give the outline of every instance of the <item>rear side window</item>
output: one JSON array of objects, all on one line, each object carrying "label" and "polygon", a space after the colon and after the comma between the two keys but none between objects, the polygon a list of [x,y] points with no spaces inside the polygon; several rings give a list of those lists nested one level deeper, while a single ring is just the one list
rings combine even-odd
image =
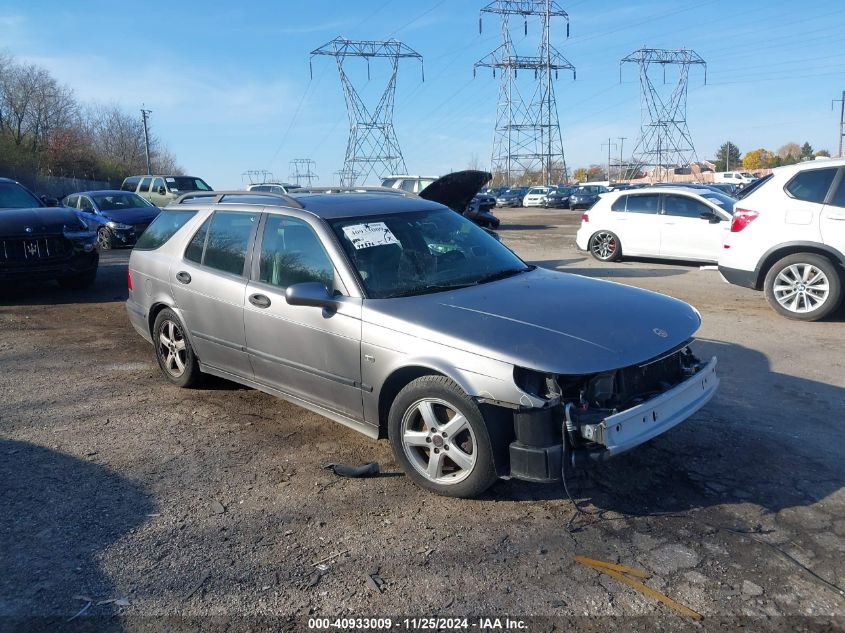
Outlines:
[{"label": "rear side window", "polygon": [[800,200],[817,203],[823,203],[836,173],[836,168],[821,169],[809,170],[801,172],[792,178],[785,187],[786,191],[793,197]]},{"label": "rear side window", "polygon": [[148,178],[144,178],[141,182],[138,192],[140,193],[143,192],[145,193],[149,191],[149,186],[153,178],[149,177]]},{"label": "rear side window", "polygon": [[135,246],[135,250],[153,250],[158,248],[168,241],[185,223],[195,215],[196,211],[186,211],[162,211],[147,228],[138,240]]},{"label": "rear side window", "polygon": [[700,218],[702,214],[708,213],[712,213],[711,209],[705,204],[689,197],[676,195],[666,195],[664,201],[664,214],[670,216],[690,218]]},{"label": "rear side window", "polygon": [[631,195],[627,196],[626,211],[630,213],[657,214],[659,198],[657,194],[650,194],[646,195]]},{"label": "rear side window", "polygon": [[223,212],[216,212],[212,217],[202,261],[202,265],[235,275],[242,275],[245,262],[247,249],[252,232],[258,216],[257,213]]},{"label": "rear side window", "polygon": [[125,191],[135,192],[137,186],[140,179],[137,177],[128,177],[124,182],[121,189]]},{"label": "rear side window", "polygon": [[195,234],[187,246],[184,257],[188,260],[200,264],[202,263],[202,258],[208,227],[210,223],[210,219],[206,219],[206,220]]}]

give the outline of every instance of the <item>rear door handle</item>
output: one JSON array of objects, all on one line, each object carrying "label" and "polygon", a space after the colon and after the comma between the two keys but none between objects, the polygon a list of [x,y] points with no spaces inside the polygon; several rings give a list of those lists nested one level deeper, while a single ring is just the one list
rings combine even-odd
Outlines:
[{"label": "rear door handle", "polygon": [[271,304],[270,299],[266,296],[262,294],[253,294],[249,296],[249,302],[253,305],[260,308],[268,308]]},{"label": "rear door handle", "polygon": [[185,284],[189,284],[192,278],[190,274],[184,271],[181,271],[176,274],[176,278],[180,283]]}]

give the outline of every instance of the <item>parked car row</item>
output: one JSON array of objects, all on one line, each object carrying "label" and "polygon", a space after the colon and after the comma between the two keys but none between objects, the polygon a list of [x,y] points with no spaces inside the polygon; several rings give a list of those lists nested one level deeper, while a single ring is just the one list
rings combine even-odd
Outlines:
[{"label": "parked car row", "polygon": [[723,279],[730,283],[763,291],[769,304],[777,313],[795,320],[814,321],[829,315],[842,303],[845,274],[845,159],[825,159],[777,168],[769,175],[749,183],[732,198],[712,185],[660,185],[634,190],[611,192],[603,195],[584,213],[576,238],[577,246],[602,261],[618,261],[624,256],[640,256],[716,263]]}]

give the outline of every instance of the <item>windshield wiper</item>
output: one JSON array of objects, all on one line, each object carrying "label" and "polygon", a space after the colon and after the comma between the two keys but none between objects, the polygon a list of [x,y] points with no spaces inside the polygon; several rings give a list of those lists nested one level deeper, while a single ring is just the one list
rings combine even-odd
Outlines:
[{"label": "windshield wiper", "polygon": [[411,296],[419,294],[424,294],[432,292],[436,292],[464,288],[475,285],[475,281],[470,283],[444,284],[428,284],[416,287],[393,294],[389,295],[389,298],[394,298]]},{"label": "windshield wiper", "polygon": [[477,285],[503,279],[533,270],[537,267],[533,265],[529,265],[524,268],[514,269],[506,269],[489,274],[475,281],[472,285]]}]

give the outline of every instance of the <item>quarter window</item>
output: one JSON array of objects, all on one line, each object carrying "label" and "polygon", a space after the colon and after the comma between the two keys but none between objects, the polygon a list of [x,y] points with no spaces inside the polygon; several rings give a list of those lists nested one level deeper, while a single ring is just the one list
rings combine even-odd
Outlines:
[{"label": "quarter window", "polygon": [[845,177],[840,182],[836,191],[830,203],[832,205],[843,207],[845,207]]},{"label": "quarter window", "polygon": [[669,216],[691,218],[700,218],[702,214],[708,213],[712,213],[712,209],[704,203],[689,197],[676,195],[666,195],[664,201],[664,214]]},{"label": "quarter window", "polygon": [[617,212],[624,212],[626,208],[626,201],[629,196],[620,196],[614,202],[611,207],[611,210]]},{"label": "quarter window", "polygon": [[308,224],[298,219],[275,215],[269,215],[265,221],[259,266],[259,281],[283,288],[293,284],[305,282],[318,282],[323,284],[329,289],[333,288],[334,268],[318,237]]},{"label": "quarter window", "polygon": [[823,203],[834,177],[836,173],[836,168],[827,168],[825,169],[817,169],[804,171],[793,177],[785,187],[786,191],[793,197],[800,200],[817,203]]},{"label": "quarter window", "polygon": [[135,250],[153,250],[158,248],[168,241],[177,231],[195,215],[196,211],[161,211],[143,233],[136,243]]},{"label": "quarter window", "polygon": [[256,213],[224,212],[217,212],[212,216],[201,264],[205,266],[236,275],[242,275],[249,241],[257,217]]},{"label": "quarter window", "polygon": [[130,177],[125,180],[121,188],[122,190],[127,191],[135,192],[140,178],[134,177]]},{"label": "quarter window", "polygon": [[649,195],[631,195],[627,196],[626,211],[630,213],[656,214],[658,210],[658,206],[659,198],[657,194],[653,194]]}]

